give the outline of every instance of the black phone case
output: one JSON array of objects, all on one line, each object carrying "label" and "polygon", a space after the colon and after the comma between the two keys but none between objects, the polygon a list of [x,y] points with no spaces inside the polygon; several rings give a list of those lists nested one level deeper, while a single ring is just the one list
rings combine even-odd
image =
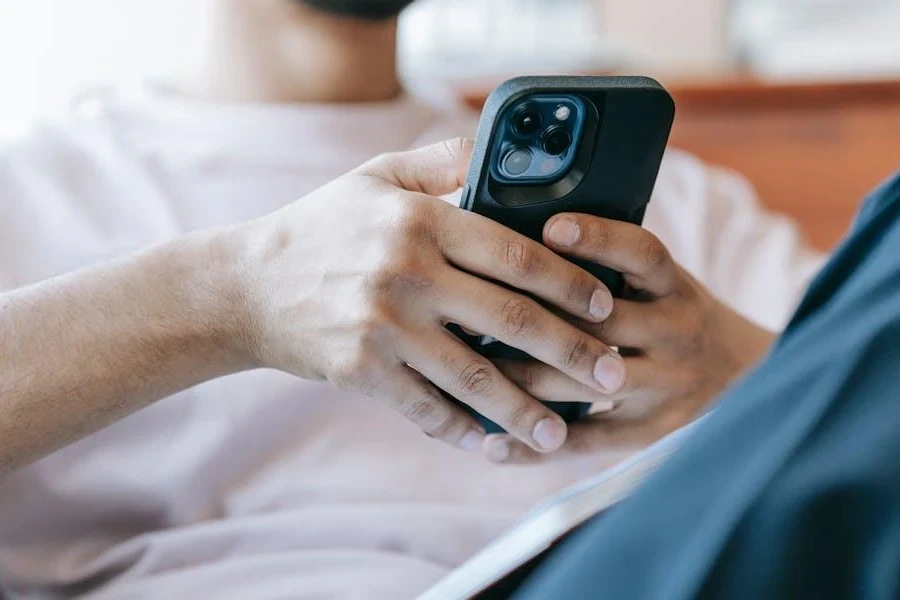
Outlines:
[{"label": "black phone case", "polygon": [[[625,76],[617,77],[553,76],[549,77],[520,77],[505,82],[492,92],[483,109],[470,168],[460,206],[493,219],[537,241],[542,241],[543,226],[550,217],[560,212],[576,212],[641,224],[653,189],[674,118],[674,102],[666,90],[655,80],[645,77]],[[548,192],[549,201],[525,205],[509,205],[496,200],[498,186],[504,185],[492,178],[490,165],[498,120],[510,105],[532,94],[575,94],[600,118],[585,130],[582,144],[593,144],[587,160],[575,165],[584,175],[575,188],[561,196]],[[528,358],[523,352],[497,342],[483,346],[480,338],[467,335],[456,326],[453,332],[481,354],[490,358]],[[608,286],[615,297],[624,293],[624,281],[619,273],[589,262],[573,260],[580,266],[595,275]],[[584,418],[591,405],[573,402],[547,404],[568,422]],[[499,426],[463,405],[490,432],[503,431]]]}]

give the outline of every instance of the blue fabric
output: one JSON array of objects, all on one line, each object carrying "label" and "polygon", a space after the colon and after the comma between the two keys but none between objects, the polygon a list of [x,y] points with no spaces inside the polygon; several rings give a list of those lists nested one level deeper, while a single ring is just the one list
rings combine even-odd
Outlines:
[{"label": "blue fabric", "polygon": [[900,598],[900,173],[867,198],[852,233],[810,287],[789,326],[763,363],[720,398],[718,409],[672,459],[628,500],[591,522],[554,552],[514,596],[521,600],[557,598],[641,599],[734,598]]}]

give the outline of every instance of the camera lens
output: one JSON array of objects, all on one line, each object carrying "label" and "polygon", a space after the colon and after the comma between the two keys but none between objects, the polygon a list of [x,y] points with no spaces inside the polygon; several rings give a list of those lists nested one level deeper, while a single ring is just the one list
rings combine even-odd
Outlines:
[{"label": "camera lens", "polygon": [[519,147],[514,147],[505,154],[502,160],[502,167],[506,174],[513,177],[519,176],[526,172],[530,167],[532,162],[532,153],[527,149]]},{"label": "camera lens", "polygon": [[572,142],[571,134],[561,127],[557,126],[548,129],[543,136],[543,148],[546,153],[553,156],[561,155],[569,148]]},{"label": "camera lens", "polygon": [[537,132],[541,127],[541,114],[534,106],[522,108],[518,111],[513,118],[513,128],[515,132],[521,136],[529,136]]}]

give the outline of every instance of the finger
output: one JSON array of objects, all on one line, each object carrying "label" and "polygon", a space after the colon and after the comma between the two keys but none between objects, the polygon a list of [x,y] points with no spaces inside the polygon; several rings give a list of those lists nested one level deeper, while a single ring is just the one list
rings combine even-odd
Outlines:
[{"label": "finger", "polygon": [[651,417],[638,419],[616,418],[614,413],[595,415],[582,422],[570,424],[566,443],[558,450],[550,454],[539,454],[509,436],[501,434],[488,436],[484,444],[484,452],[491,461],[504,464],[519,465],[571,460],[591,456],[624,457],[649,445],[675,429],[678,425]]},{"label": "finger", "polygon": [[443,276],[442,289],[446,290],[441,303],[442,317],[490,336],[506,344],[521,350],[538,360],[556,368],[576,380],[601,392],[612,393],[619,389],[625,377],[625,365],[620,356],[605,344],[554,314],[534,300],[464,273],[448,271]]},{"label": "finger", "polygon": [[613,410],[616,405],[607,394],[602,393],[582,384],[554,368],[537,361],[525,360],[499,360],[494,362],[500,371],[515,384],[530,395],[544,402],[579,402],[592,404],[592,410],[599,412]]},{"label": "finger", "polygon": [[613,311],[607,319],[599,323],[594,323],[582,320],[571,321],[575,326],[611,346],[645,350],[658,345],[660,341],[660,332],[666,330],[671,324],[660,318],[660,310],[658,306],[642,302],[623,299],[617,299]]},{"label": "finger", "polygon": [[518,360],[501,360],[496,363],[501,372],[528,394],[544,402],[583,402],[592,404],[592,413],[608,412],[614,409],[618,414],[635,415],[635,410],[631,405],[643,406],[657,397],[659,388],[665,387],[666,383],[661,381],[653,362],[642,356],[624,358],[626,378],[619,390],[614,393],[602,393],[584,385],[552,367],[537,361]]},{"label": "finger", "polygon": [[472,351],[450,332],[442,328],[433,335],[418,335],[407,338],[401,350],[410,365],[439,388],[501,426],[512,435],[537,451],[553,451],[562,445],[566,436],[566,425],[560,417],[512,383],[488,360]]},{"label": "finger", "polygon": [[613,299],[607,287],[591,274],[558,255],[540,243],[480,215],[462,210],[448,210],[438,243],[448,261],[463,270],[525,291],[569,313],[594,322],[607,318],[613,307]]},{"label": "finger", "polygon": [[434,196],[450,194],[460,188],[464,183],[473,148],[472,141],[464,138],[457,138],[415,150],[406,152],[384,154],[359,167],[357,172],[382,178],[393,185],[412,192],[418,192]]},{"label": "finger", "polygon": [[581,214],[565,213],[550,218],[544,228],[544,239],[548,246],[562,253],[594,262],[621,272],[630,286],[657,296],[662,296],[673,292],[678,282],[678,267],[663,243],[654,235],[642,227],[630,223]]},{"label": "finger", "polygon": [[378,389],[373,392],[374,396],[384,400],[400,414],[417,425],[428,435],[465,451],[473,452],[481,450],[485,436],[484,430],[465,411],[449,402],[426,378],[404,365],[399,365],[383,379]]}]

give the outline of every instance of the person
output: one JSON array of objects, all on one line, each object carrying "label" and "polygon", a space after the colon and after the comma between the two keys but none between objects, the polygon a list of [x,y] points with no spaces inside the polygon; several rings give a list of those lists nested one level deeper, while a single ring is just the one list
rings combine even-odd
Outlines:
[{"label": "person", "polygon": [[[467,157],[464,143],[441,144],[408,155],[395,152],[473,132],[469,115],[458,108],[430,104],[403,92],[394,65],[398,3],[340,2],[216,0],[211,3],[199,50],[176,89],[112,90],[81,104],[75,118],[45,125],[4,149],[0,169],[0,288],[0,370],[2,478],[0,482],[0,579],[10,593],[172,596],[194,591],[265,597],[269,594],[399,597],[413,596],[495,537],[536,501],[686,420],[764,351],[782,324],[821,258],[805,248],[791,223],[762,211],[741,179],[672,150],[662,167],[644,230],[568,215],[548,224],[546,242],[562,254],[580,241],[617,240],[607,255],[645,295],[644,303],[615,301],[609,319],[592,318],[590,297],[599,290],[601,315],[609,311],[601,288],[547,249],[510,238],[504,230],[432,198],[452,192]],[[454,351],[435,331],[435,319],[462,320],[487,333],[505,323],[476,300],[502,297],[475,274],[523,287],[581,318],[588,337],[515,295],[514,323],[529,314],[570,349],[537,343],[537,330],[514,341],[555,366],[456,362],[456,374],[438,350]],[[467,400],[507,424],[516,436],[482,439],[469,421],[434,399],[434,389],[462,383]],[[607,418],[565,428],[531,399],[582,398],[610,411]],[[639,332],[626,343],[641,351],[624,359],[609,350],[619,333]],[[595,379],[590,358],[611,359],[609,388]],[[552,421],[542,447],[535,426],[547,417]],[[422,431],[476,452],[465,453],[422,435]],[[386,401],[418,424],[413,427],[383,405]]]},{"label": "person", "polygon": [[632,496],[607,514],[599,516],[554,553],[513,595],[518,600],[597,597],[686,599],[701,598],[856,598],[887,600],[900,597],[900,419],[897,390],[900,272],[900,176],[898,172],[867,198],[851,235],[814,281],[783,335],[767,359],[716,403],[717,408],[666,465]]}]

